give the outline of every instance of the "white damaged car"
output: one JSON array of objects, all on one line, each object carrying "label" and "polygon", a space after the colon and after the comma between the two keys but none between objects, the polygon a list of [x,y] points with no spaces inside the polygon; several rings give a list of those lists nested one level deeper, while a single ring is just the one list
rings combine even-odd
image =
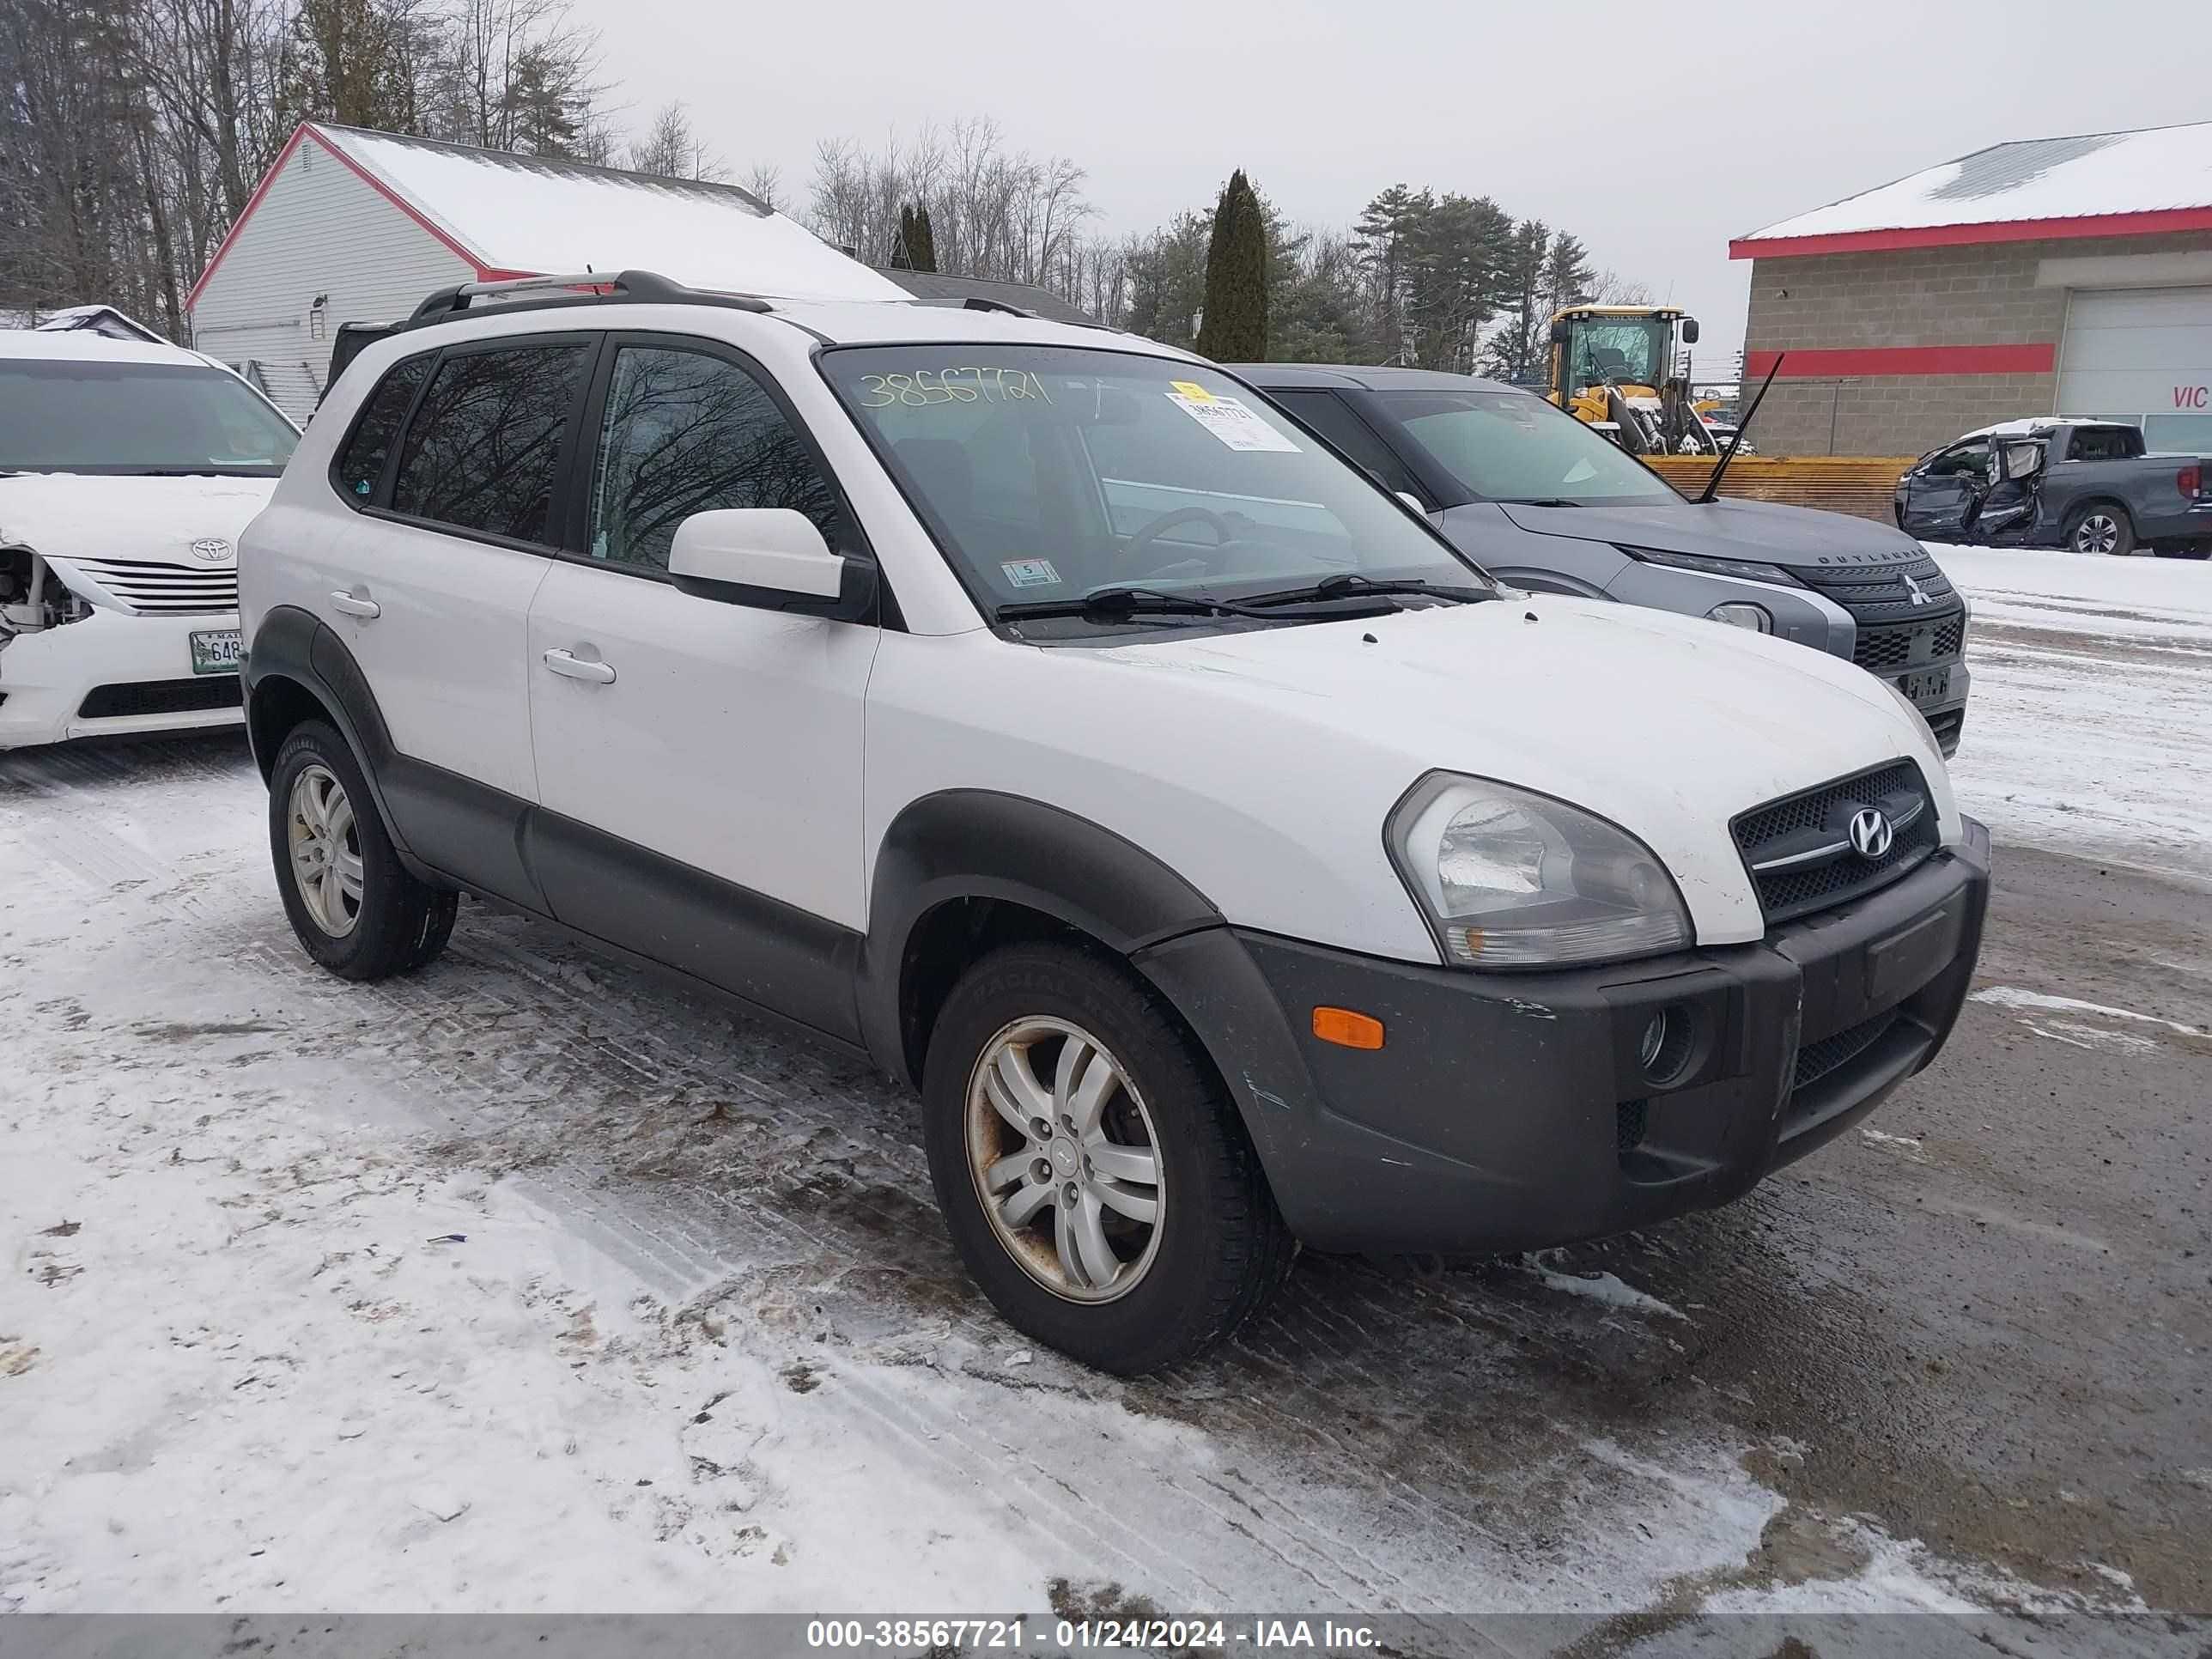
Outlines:
[{"label": "white damaged car", "polygon": [[118,341],[92,332],[0,331],[0,750],[100,735],[234,725],[240,720],[235,541],[267,499],[300,434],[283,414],[238,374],[178,346]]}]

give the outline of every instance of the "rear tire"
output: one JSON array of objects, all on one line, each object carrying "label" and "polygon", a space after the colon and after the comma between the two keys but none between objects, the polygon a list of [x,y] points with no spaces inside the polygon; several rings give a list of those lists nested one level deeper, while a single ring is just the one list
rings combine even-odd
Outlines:
[{"label": "rear tire", "polygon": [[303,948],[318,963],[343,978],[369,981],[415,971],[437,957],[448,940],[457,913],[458,896],[418,881],[401,865],[352,751],[333,726],[312,720],[294,729],[278,750],[270,776],[270,830],[277,886],[289,919]]},{"label": "rear tire", "polygon": [[1104,1371],[1132,1376],[1180,1364],[1224,1339],[1264,1303],[1285,1276],[1296,1249],[1236,1109],[1215,1072],[1160,995],[1120,963],[1069,944],[1033,943],[1007,946],[976,962],[948,997],[930,1037],[922,1092],[925,1144],[939,1206],[968,1270],[1008,1322],[1027,1335]]},{"label": "rear tire", "polygon": [[2136,539],[2130,518],[2124,509],[2108,503],[2094,502],[2077,509],[2069,520],[2064,537],[2068,549],[2078,554],[2124,557],[2135,551]]}]

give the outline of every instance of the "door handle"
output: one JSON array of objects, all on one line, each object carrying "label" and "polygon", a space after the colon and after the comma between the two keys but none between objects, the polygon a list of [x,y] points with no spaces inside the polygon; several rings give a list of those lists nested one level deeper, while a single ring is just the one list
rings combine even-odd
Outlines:
[{"label": "door handle", "polygon": [[614,683],[617,678],[616,671],[612,665],[602,659],[580,658],[564,649],[554,648],[544,653],[542,660],[549,670],[564,677],[592,684],[607,684]]},{"label": "door handle", "polygon": [[365,587],[357,587],[353,591],[333,591],[328,597],[333,608],[343,614],[364,619],[374,619],[380,616],[380,605],[368,596]]}]

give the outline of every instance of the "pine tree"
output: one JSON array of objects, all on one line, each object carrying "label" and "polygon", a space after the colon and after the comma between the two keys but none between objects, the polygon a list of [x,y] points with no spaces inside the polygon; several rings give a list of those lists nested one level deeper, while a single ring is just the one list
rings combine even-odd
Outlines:
[{"label": "pine tree", "polygon": [[1204,309],[1195,349],[1215,361],[1255,362],[1265,360],[1267,338],[1267,230],[1266,216],[1255,192],[1241,168],[1232,173],[1217,207],[1206,262]]},{"label": "pine tree", "polygon": [[902,204],[899,211],[899,231],[890,257],[889,267],[893,270],[914,270],[919,268],[912,253],[918,239],[915,211],[910,206]]},{"label": "pine tree", "polygon": [[938,269],[932,223],[927,206],[917,206],[915,211],[914,228],[908,240],[912,270],[934,273]]}]

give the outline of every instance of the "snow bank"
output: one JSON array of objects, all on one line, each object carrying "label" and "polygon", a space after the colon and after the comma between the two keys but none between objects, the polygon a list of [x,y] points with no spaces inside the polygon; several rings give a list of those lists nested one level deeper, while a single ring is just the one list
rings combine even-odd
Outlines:
[{"label": "snow bank", "polygon": [[1961,749],[1949,767],[1963,808],[1990,823],[1998,841],[2040,847],[2194,879],[2212,880],[2212,561],[2089,558],[2060,552],[2003,550],[1930,544],[1929,550],[1974,606],[1966,657],[1974,678]]}]

